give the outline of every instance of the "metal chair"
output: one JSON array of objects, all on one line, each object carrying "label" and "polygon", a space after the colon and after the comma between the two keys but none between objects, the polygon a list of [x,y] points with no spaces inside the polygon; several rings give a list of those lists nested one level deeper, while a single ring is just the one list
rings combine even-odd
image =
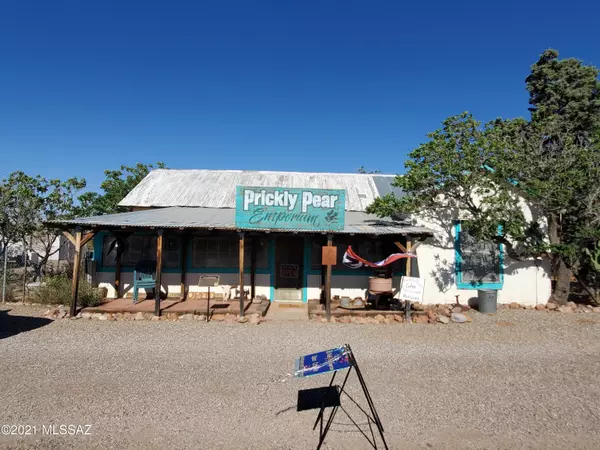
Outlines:
[{"label": "metal chair", "polygon": [[155,277],[156,269],[156,262],[154,261],[144,260],[146,261],[140,261],[136,264],[134,272],[133,304],[136,304],[138,300],[139,291],[140,287],[146,289],[150,288],[154,289],[154,295],[157,295],[156,288],[156,281]]}]

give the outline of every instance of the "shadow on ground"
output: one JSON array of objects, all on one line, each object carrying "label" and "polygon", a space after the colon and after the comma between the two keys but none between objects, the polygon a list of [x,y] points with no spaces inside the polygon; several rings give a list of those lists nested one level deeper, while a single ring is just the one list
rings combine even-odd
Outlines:
[{"label": "shadow on ground", "polygon": [[20,333],[36,329],[47,325],[53,321],[49,319],[45,318],[25,316],[14,316],[7,313],[11,310],[0,310],[0,339],[4,339]]}]

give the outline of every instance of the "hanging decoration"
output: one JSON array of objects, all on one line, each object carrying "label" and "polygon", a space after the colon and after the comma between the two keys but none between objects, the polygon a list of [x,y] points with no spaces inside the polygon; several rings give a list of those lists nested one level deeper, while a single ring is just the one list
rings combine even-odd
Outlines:
[{"label": "hanging decoration", "polygon": [[348,267],[353,269],[357,269],[361,268],[365,266],[367,267],[378,268],[386,266],[398,260],[408,258],[412,258],[417,256],[411,253],[395,253],[380,261],[374,263],[366,260],[357,255],[353,250],[350,245],[347,250],[344,254],[342,261],[344,265]]}]

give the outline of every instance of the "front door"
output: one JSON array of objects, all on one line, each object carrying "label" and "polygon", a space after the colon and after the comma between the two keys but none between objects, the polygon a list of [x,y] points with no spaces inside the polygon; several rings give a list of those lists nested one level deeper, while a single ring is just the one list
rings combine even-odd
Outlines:
[{"label": "front door", "polygon": [[275,260],[275,285],[274,300],[281,301],[302,301],[303,276],[304,240],[302,237],[279,237],[276,239]]}]

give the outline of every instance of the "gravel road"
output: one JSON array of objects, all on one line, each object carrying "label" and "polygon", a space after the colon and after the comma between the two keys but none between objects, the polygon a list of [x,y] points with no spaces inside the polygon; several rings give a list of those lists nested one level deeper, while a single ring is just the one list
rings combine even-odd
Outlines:
[{"label": "gravel road", "polygon": [[[297,390],[327,384],[328,375],[293,381],[287,376],[297,355],[351,343],[382,419],[390,448],[476,449],[489,448],[600,448],[600,314],[570,314],[505,310],[492,317],[475,314],[473,323],[442,325],[377,325],[301,323],[264,323],[260,325],[187,322],[114,322],[59,320],[16,335],[5,328],[15,319],[25,328],[39,310],[30,306],[9,306],[11,318],[1,311],[0,330],[0,424],[48,425],[91,424],[91,436],[43,436],[39,427],[35,436],[0,436],[1,448],[114,448],[299,449],[316,447],[317,434],[311,430],[315,411],[296,412]],[[367,444],[342,413],[338,415],[324,448],[369,448]],[[357,379],[350,377],[350,391],[359,398]]]}]

